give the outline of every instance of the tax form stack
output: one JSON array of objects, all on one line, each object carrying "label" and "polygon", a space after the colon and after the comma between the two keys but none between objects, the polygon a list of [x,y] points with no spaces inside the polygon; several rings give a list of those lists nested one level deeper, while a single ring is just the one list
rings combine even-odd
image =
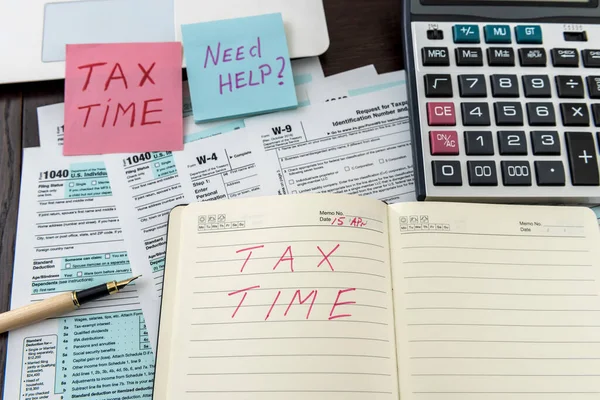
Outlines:
[{"label": "tax form stack", "polygon": [[[14,280],[12,302],[13,309],[37,301],[60,292],[86,288],[110,279],[120,279],[140,274],[144,277],[121,295],[95,302],[70,315],[18,330],[9,334],[8,363],[14,367],[6,371],[5,398],[38,398],[54,394],[68,398],[151,398],[167,235],[168,214],[176,205],[229,198],[323,192],[357,194],[391,203],[414,200],[411,152],[404,75],[402,71],[379,75],[372,65],[325,78],[317,58],[291,61],[299,109],[248,118],[240,118],[201,124],[194,123],[189,95],[184,81],[183,118],[185,145],[183,151],[67,157],[62,155],[64,104],[56,104],[38,109],[41,148],[26,149],[24,156]],[[230,221],[223,215],[207,215],[199,223],[205,227],[239,228],[243,221]]]}]

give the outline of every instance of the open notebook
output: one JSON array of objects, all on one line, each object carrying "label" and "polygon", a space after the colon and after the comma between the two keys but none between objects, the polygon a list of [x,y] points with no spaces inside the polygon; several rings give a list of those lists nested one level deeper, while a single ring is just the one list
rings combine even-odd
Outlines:
[{"label": "open notebook", "polygon": [[600,399],[600,340],[599,231],[594,213],[584,208],[428,203],[405,203],[388,206],[373,199],[341,195],[310,195],[267,197],[200,203],[173,209],[170,222],[157,359],[154,399],[300,399],[507,400]]}]

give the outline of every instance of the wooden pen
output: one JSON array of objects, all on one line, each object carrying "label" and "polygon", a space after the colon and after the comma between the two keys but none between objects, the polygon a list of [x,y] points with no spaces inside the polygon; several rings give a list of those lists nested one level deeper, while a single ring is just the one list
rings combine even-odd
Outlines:
[{"label": "wooden pen", "polygon": [[67,292],[41,301],[0,314],[0,333],[6,332],[50,318],[56,317],[78,309],[82,305],[108,295],[115,294],[141,276],[137,276],[119,282],[113,281],[90,288],[78,291]]}]

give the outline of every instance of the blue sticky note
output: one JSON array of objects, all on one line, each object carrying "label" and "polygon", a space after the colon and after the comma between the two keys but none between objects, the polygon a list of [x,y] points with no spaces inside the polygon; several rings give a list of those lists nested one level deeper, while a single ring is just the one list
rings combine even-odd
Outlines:
[{"label": "blue sticky note", "polygon": [[185,60],[186,64],[194,117],[195,122],[203,122],[227,118],[244,116],[297,107],[297,100],[286,38],[281,13],[191,24],[181,26]]}]

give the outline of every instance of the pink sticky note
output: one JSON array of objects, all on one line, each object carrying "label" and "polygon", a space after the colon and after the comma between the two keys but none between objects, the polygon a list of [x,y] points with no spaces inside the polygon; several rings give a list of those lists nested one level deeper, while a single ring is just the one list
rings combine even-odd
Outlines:
[{"label": "pink sticky note", "polygon": [[180,42],[159,43],[131,43],[67,45],[66,54],[64,155],[78,155],[159,151],[183,150],[182,103],[182,51]]}]

